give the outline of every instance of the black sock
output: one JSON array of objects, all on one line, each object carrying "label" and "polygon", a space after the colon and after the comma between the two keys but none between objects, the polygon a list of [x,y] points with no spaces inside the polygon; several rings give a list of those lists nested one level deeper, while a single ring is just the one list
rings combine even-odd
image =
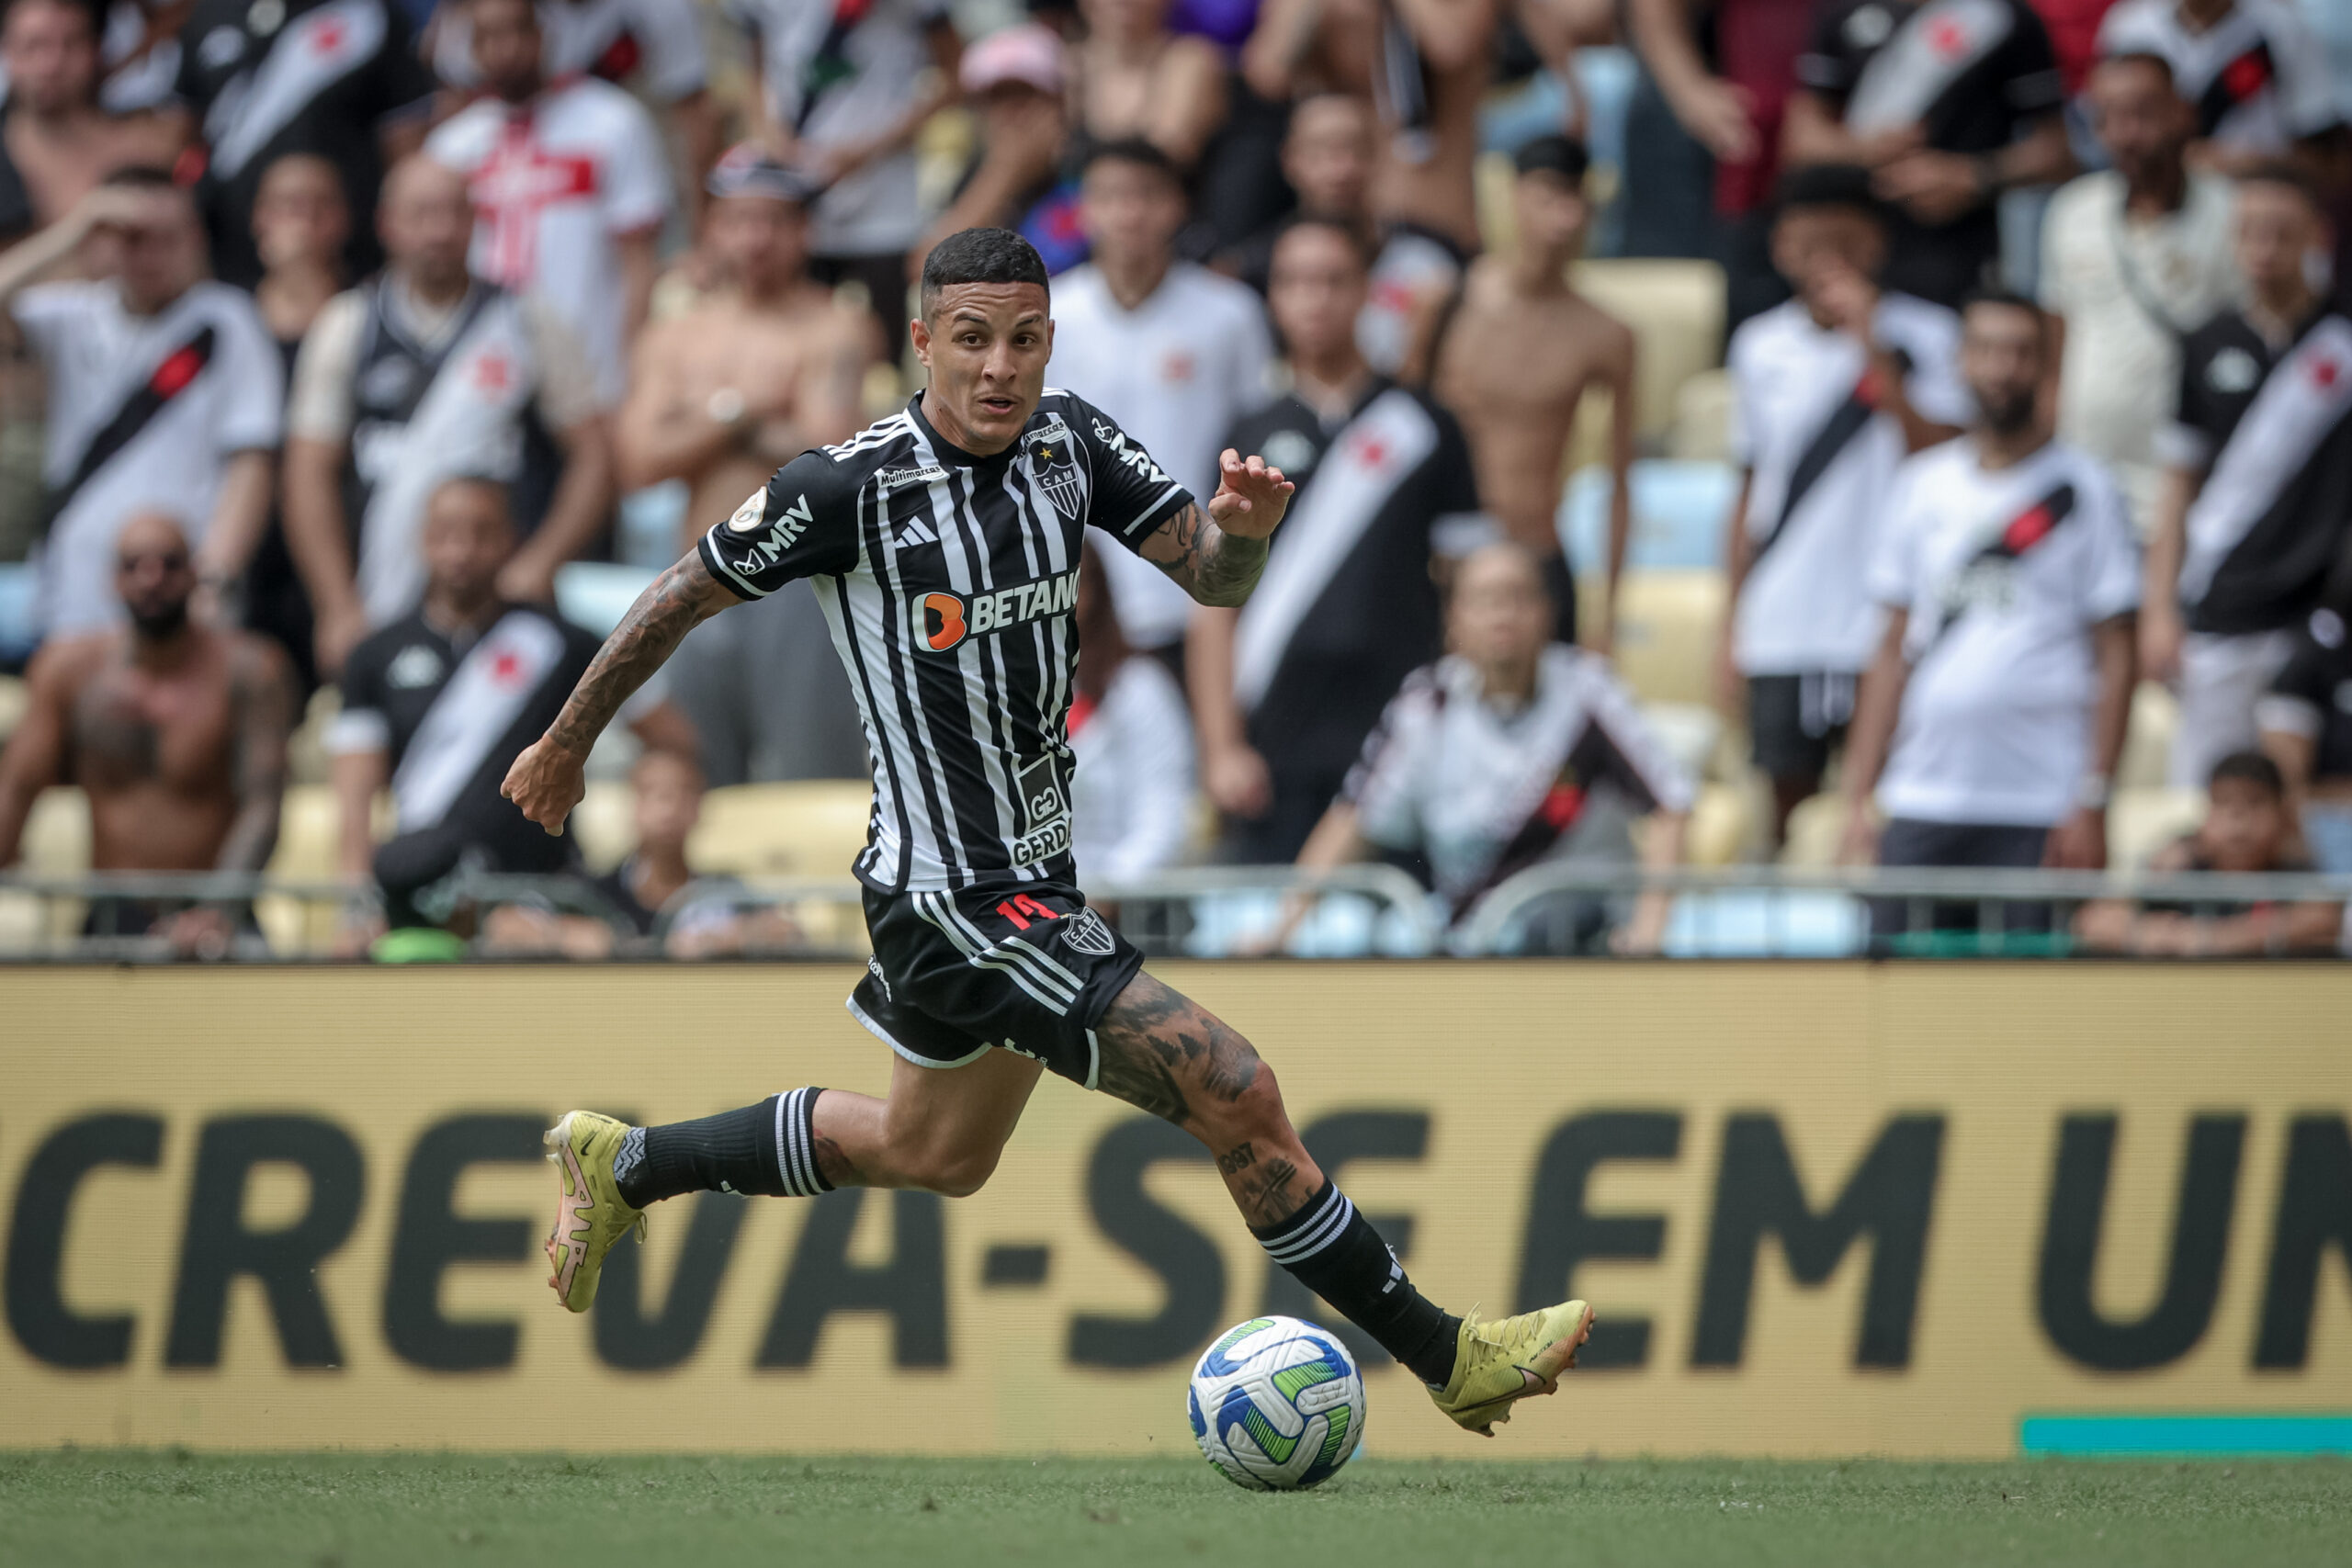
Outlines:
[{"label": "black sock", "polygon": [[630,1129],[614,1168],[622,1200],[636,1207],[696,1190],[725,1190],[747,1195],[814,1196],[832,1189],[816,1165],[812,1116],[820,1088],[802,1088],[741,1109],[683,1123]]},{"label": "black sock", "polygon": [[1340,1312],[1424,1382],[1442,1386],[1452,1378],[1460,1319],[1447,1314],[1419,1292],[1377,1232],[1334,1184],[1327,1181],[1296,1213],[1276,1226],[1251,1230],[1270,1256],[1309,1290]]}]

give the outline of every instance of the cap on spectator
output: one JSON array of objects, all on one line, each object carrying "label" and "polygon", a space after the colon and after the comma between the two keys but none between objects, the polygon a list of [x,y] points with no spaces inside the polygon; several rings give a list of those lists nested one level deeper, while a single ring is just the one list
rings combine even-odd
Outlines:
[{"label": "cap on spectator", "polygon": [[819,193],[819,187],[808,176],[771,158],[760,144],[747,141],[731,148],[715,164],[706,182],[706,189],[713,197],[759,197],[804,206]]},{"label": "cap on spectator", "polygon": [[1552,134],[1538,137],[1522,145],[1514,155],[1515,171],[1521,175],[1545,171],[1561,175],[1570,186],[1582,186],[1590,161],[1587,150],[1579,141],[1563,135]]},{"label": "cap on spectator", "polygon": [[1018,84],[1057,97],[1064,92],[1066,76],[1064,43],[1056,34],[1039,24],[1022,24],[996,31],[964,48],[958,73],[960,85],[967,95],[978,96],[1004,84]]},{"label": "cap on spectator", "polygon": [[1799,166],[1783,171],[1775,187],[1773,204],[1776,214],[1794,209],[1835,207],[1851,209],[1881,219],[1886,209],[1874,191],[1872,172],[1860,165],[1824,164]]}]

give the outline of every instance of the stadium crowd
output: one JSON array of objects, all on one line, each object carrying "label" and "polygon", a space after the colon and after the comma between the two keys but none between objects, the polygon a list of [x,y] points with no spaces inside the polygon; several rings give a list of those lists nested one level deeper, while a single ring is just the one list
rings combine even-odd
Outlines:
[{"label": "stadium crowd", "polygon": [[[1525,866],[1784,858],[1904,866],[2102,868],[2126,849],[2167,869],[2352,870],[2352,16],[2332,0],[9,0],[0,17],[0,655],[17,670],[0,761],[0,868],[17,862],[44,788],[80,787],[97,872],[281,871],[289,781],[332,784],[331,874],[373,888],[339,945],[452,927],[490,951],[594,955],[659,930],[674,954],[790,950],[794,919],[741,908],[687,860],[706,787],[864,778],[865,744],[808,583],[711,621],[634,703],[606,776],[634,781],[633,852],[592,882],[574,839],[540,834],[496,790],[594,652],[599,605],[684,551],[807,446],[840,442],[919,389],[908,352],[909,280],[930,243],[972,225],[1017,229],[1054,271],[1051,382],[1099,404],[1204,498],[1225,446],[1262,454],[1301,484],[1253,599],[1206,610],[1125,550],[1088,554],[1076,608],[1083,651],[1069,724],[1079,874],[1113,886],[1191,860],[1324,870],[1371,857],[1414,866],[1455,917]],[[2074,925],[2085,945],[2157,953],[2335,949],[2337,907],[2248,903],[2221,911],[2095,904]],[[96,897],[86,930],[205,953],[259,940],[248,899]],[[1655,897],[1572,910],[1550,945],[1656,951],[1670,908]],[[454,893],[480,871],[574,879],[586,901],[468,908]],[[2112,818],[2122,788],[2173,791],[2162,830],[2125,845]],[[1293,906],[1243,945],[1280,949],[1306,912]],[[2166,746],[2162,780],[2131,777],[2135,747]]]}]

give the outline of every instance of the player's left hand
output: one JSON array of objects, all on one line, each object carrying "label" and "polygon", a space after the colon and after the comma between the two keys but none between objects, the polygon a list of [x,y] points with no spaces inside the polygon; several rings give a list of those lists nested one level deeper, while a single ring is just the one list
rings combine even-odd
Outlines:
[{"label": "player's left hand", "polygon": [[1208,504],[1209,513],[1220,530],[1241,538],[1266,539],[1281,521],[1295,486],[1277,468],[1270,467],[1256,454],[1244,459],[1230,446],[1221,454],[1219,487]]}]

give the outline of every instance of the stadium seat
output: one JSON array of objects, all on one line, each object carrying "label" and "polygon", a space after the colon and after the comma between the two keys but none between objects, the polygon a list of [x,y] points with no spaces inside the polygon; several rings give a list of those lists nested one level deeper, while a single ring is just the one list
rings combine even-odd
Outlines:
[{"label": "stadium seat", "polygon": [[0,662],[14,666],[30,656],[39,640],[35,619],[38,586],[37,570],[28,563],[0,563]]},{"label": "stadium seat", "polygon": [[[1632,520],[1626,563],[1628,570],[1718,569],[1722,566],[1725,517],[1738,492],[1738,471],[1722,463],[1653,459],[1637,460],[1631,468]],[[1576,472],[1564,495],[1556,522],[1563,547],[1579,577],[1600,572],[1605,569],[1608,511],[1613,491],[1612,477],[1604,465]]]},{"label": "stadium seat", "polygon": [[[1621,584],[1615,657],[1618,669],[1635,694],[1646,702],[1708,705],[1713,702],[1711,668],[1725,597],[1723,575],[1712,570],[1628,571]],[[1596,625],[1602,585],[1598,573],[1587,573],[1580,589],[1580,613],[1586,625]]]},{"label": "stadium seat", "polygon": [[558,569],[555,586],[558,609],[563,617],[602,637],[609,634],[655,574],[652,569],[612,563],[574,561]]},{"label": "stadium seat", "polygon": [[1685,859],[1692,866],[1719,867],[1740,862],[1756,835],[1753,793],[1737,784],[1711,783],[1702,785],[1686,834]]},{"label": "stadium seat", "polygon": [[1704,260],[1589,260],[1577,265],[1571,275],[1577,289],[1634,329],[1638,347],[1636,394],[1639,400],[1638,432],[1645,437],[1663,436],[1674,423],[1678,395],[1686,380],[1720,364],[1724,322],[1724,277],[1720,265]]},{"label": "stadium seat", "polygon": [[2178,716],[2177,701],[2165,686],[2152,681],[2142,681],[2134,692],[2125,747],[2118,767],[2115,785],[2118,790],[2165,788],[2169,783],[2170,752]]},{"label": "stadium seat", "polygon": [[590,871],[599,874],[618,864],[636,847],[637,836],[633,817],[634,802],[633,790],[627,783],[615,780],[591,780],[580,807],[576,808],[566,829],[577,836],[582,854]]},{"label": "stadium seat", "polygon": [[2158,786],[2118,789],[2110,803],[2108,831],[2109,865],[2120,869],[2143,867],[2167,844],[2198,828],[2206,812],[2205,792]]},{"label": "stadium seat", "polygon": [[11,676],[0,676],[0,746],[4,746],[7,739],[21,721],[28,701],[26,684],[21,679]]},{"label": "stadium seat", "polygon": [[1673,423],[1668,434],[1668,455],[1681,461],[1730,462],[1730,425],[1734,389],[1729,371],[1712,368],[1689,378],[1677,391]]},{"label": "stadium seat", "polygon": [[865,781],[826,780],[722,787],[707,792],[700,823],[687,848],[690,861],[699,872],[755,877],[844,879],[865,838],[872,791]]},{"label": "stadium seat", "polygon": [[1845,822],[1845,807],[1841,795],[1825,791],[1800,803],[1791,816],[1787,836],[1780,856],[1780,864],[1796,868],[1823,869],[1835,865]]}]

